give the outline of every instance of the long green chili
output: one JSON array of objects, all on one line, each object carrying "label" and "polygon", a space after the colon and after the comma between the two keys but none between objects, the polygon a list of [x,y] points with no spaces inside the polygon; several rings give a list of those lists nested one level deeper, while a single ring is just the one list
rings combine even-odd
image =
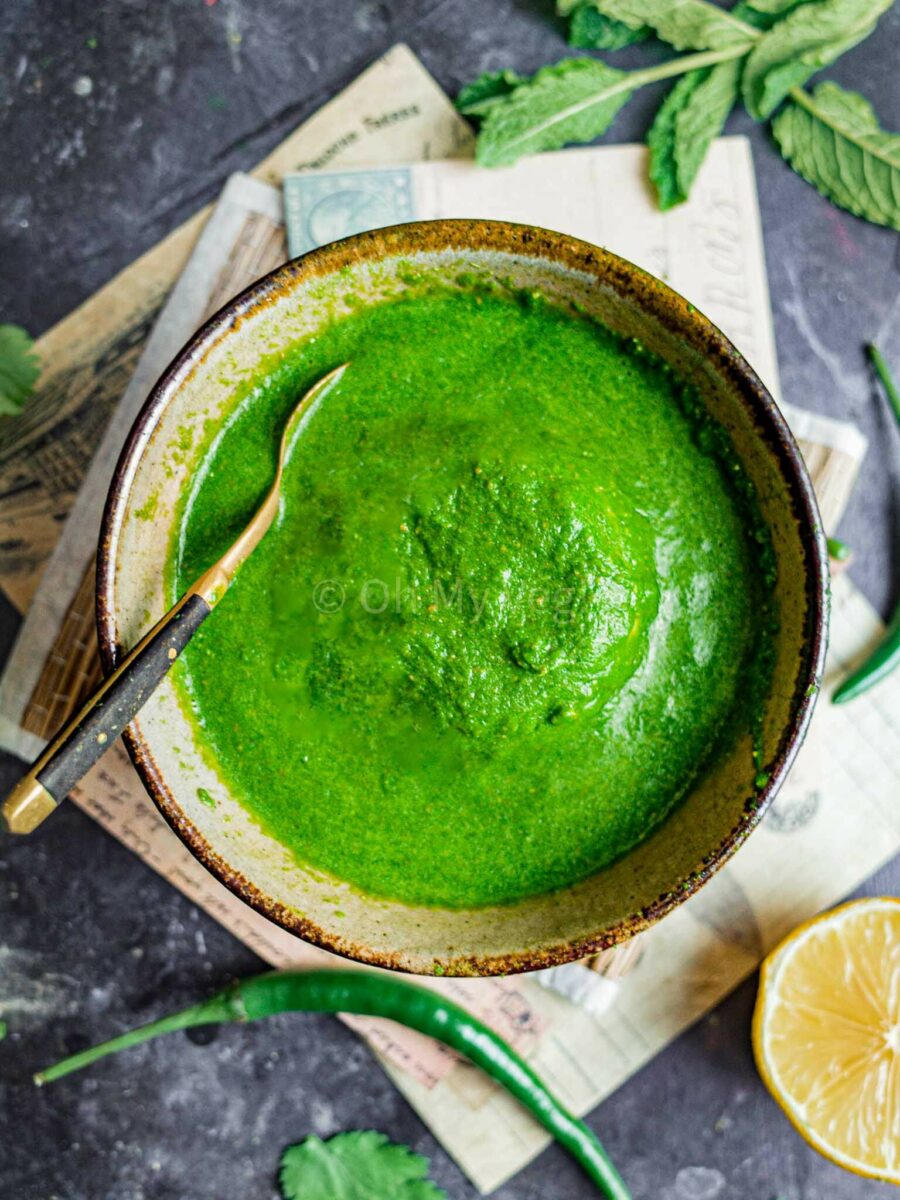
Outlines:
[{"label": "long green chili", "polygon": [[869,344],[866,348],[867,353],[884,390],[899,425],[900,423],[900,391],[883,356],[874,344]]},{"label": "long green chili", "polygon": [[[859,696],[885,677],[900,664],[900,601],[898,601],[882,640],[856,670],[849,675],[832,695],[832,702],[838,704],[847,702]],[[900,421],[900,393],[885,360],[876,346],[870,344],[866,349],[874,369],[881,383],[899,425]]]},{"label": "long green chili", "polygon": [[498,1035],[459,1006],[439,994],[388,975],[349,970],[320,970],[303,972],[268,973],[233,984],[210,999],[71,1056],[35,1075],[37,1085],[52,1082],[105,1056],[139,1044],[164,1033],[205,1024],[250,1021],[287,1011],[349,1013],[387,1018],[429,1035],[459,1052],[506,1088],[576,1159],[608,1200],[629,1200],[631,1195],[595,1134],[556,1100],[532,1069]]}]

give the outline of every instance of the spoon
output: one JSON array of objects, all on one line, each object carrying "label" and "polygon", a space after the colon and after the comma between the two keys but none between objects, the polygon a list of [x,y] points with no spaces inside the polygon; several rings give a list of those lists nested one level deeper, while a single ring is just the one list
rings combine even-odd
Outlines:
[{"label": "spoon", "polygon": [[325,375],[304,394],[288,418],[281,437],[277,469],[273,483],[252,519],[219,560],[204,572],[150,631],[140,640],[71,721],[65,725],[2,804],[2,814],[9,833],[30,834],[57,807],[124,730],[151,695],[201,625],[228,590],[242,564],[265,536],[278,511],[284,467],[294,438],[310,418],[323,397],[341,377],[349,364],[343,364]]}]

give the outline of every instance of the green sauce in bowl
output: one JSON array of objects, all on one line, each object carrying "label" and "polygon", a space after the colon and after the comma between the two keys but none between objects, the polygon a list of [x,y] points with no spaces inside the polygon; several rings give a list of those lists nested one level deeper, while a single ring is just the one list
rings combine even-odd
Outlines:
[{"label": "green sauce in bowl", "polygon": [[699,398],[664,365],[596,322],[531,295],[447,286],[353,309],[269,368],[211,441],[184,510],[172,575],[173,591],[183,590],[236,536],[271,481],[280,427],[302,390],[341,361],[352,364],[296,442],[286,473],[282,514],[183,657],[179,682],[223,778],[249,812],[301,862],[381,898],[459,909],[513,901],[574,883],[622,856],[664,819],[715,755],[753,727],[770,656],[772,553],[748,484],[722,430],[705,416]]}]

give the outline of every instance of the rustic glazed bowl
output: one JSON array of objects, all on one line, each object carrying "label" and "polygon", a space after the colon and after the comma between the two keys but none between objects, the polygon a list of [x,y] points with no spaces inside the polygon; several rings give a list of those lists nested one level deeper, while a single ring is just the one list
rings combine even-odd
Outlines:
[{"label": "rustic glazed bowl", "polygon": [[[411,278],[498,277],[584,309],[624,335],[638,337],[699,389],[711,413],[725,426],[753,483],[777,553],[780,620],[774,676],[764,709],[764,762],[770,780],[758,793],[748,739],[740,742],[698,782],[684,802],[651,837],[617,862],[577,885],[505,906],[466,911],[443,911],[372,899],[340,881],[297,864],[285,848],[253,823],[219,776],[182,709],[172,679],[166,680],[125,734],[130,753],[151,796],[170,825],[198,859],[233,892],[278,924],[319,946],[370,964],[424,974],[495,974],[535,969],[578,958],[629,938],[691,895],[732,855],[759,822],[794,758],[810,717],[825,652],[827,608],[826,554],[814,494],[796,444],[771,397],[741,355],[709,321],[657,279],[611,253],[563,235],[529,227],[478,221],[439,221],[409,224],[355,236],[292,261],[243,292],[203,327],[156,384],[128,439],[111,486],[102,529],[98,577],[98,616],[101,653],[107,670],[170,605],[162,570],[177,530],[179,504],[201,459],[199,427],[227,420],[240,385],[253,378],[261,357],[315,333],[346,295],[374,301],[403,291]],[[215,809],[201,803],[198,788],[218,797]],[[185,448],[184,428],[198,430],[193,450]]]}]

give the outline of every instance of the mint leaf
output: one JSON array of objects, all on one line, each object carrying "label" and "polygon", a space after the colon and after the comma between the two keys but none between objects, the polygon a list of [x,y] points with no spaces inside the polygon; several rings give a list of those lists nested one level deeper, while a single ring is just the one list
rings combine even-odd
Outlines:
[{"label": "mint leaf", "polygon": [[710,145],[719,134],[738,96],[741,66],[739,60],[729,60],[713,67],[690,72],[682,77],[671,90],[659,110],[648,135],[650,154],[650,176],[656,187],[660,206],[664,211],[687,199],[692,185]]},{"label": "mint leaf", "polygon": [[755,119],[764,119],[769,116],[792,88],[803,84],[814,73],[831,62],[871,33],[879,16],[891,5],[892,0],[816,0],[793,9],[758,41],[748,57],[743,74],[743,98],[748,111]]},{"label": "mint leaf", "polygon": [[462,114],[480,116],[485,114],[494,103],[506,98],[524,79],[511,69],[483,74],[461,89],[456,100],[456,107]]},{"label": "mint leaf", "polygon": [[675,156],[679,189],[686,197],[712,142],[721,132],[727,118],[738,97],[741,73],[741,60],[731,60],[710,68],[705,78],[700,81],[675,116]]},{"label": "mint leaf", "polygon": [[324,1142],[314,1135],[288,1148],[282,1156],[279,1178],[284,1200],[446,1200],[446,1194],[427,1178],[428,1160],[403,1146],[390,1143],[385,1135],[372,1131],[342,1133]]},{"label": "mint leaf", "polygon": [[[689,72],[672,89],[658,112],[647,138],[650,154],[650,175],[656,187],[660,206],[664,211],[687,199],[692,185],[711,143],[720,133],[731,109],[738,98],[742,66],[738,58],[714,66]],[[731,11],[732,18],[748,24],[748,37],[755,36],[754,31],[767,31],[786,12],[807,0],[740,0]]]},{"label": "mint leaf", "polygon": [[698,86],[708,74],[707,69],[690,72],[675,83],[659,108],[647,136],[647,142],[650,153],[649,175],[656,188],[659,205],[662,210],[667,210],[687,199],[687,192],[679,182],[676,155],[676,117],[693,96]]},{"label": "mint leaf", "polygon": [[650,26],[660,38],[677,49],[723,49],[752,44],[754,33],[730,12],[704,0],[617,0],[593,0],[600,12],[636,30],[644,26]]},{"label": "mint leaf", "polygon": [[802,3],[808,2],[808,0],[746,0],[746,3],[736,6],[742,8],[748,8],[758,13],[779,17],[783,16]]},{"label": "mint leaf", "polygon": [[575,9],[571,16],[568,35],[569,44],[574,48],[614,51],[645,40],[653,32],[645,25],[634,29],[622,22],[609,17],[598,10],[592,0],[587,1]]},{"label": "mint leaf", "polygon": [[872,222],[900,231],[900,134],[883,131],[871,105],[859,94],[842,88],[832,82],[822,82],[811,94],[797,90],[791,93],[790,102],[772,123],[773,133],[782,155],[797,172],[837,205]]},{"label": "mint leaf", "polygon": [[13,415],[19,412],[31,394],[40,371],[39,362],[33,351],[33,341],[25,330],[15,325],[0,325],[0,415]]},{"label": "mint leaf", "polygon": [[476,160],[484,166],[505,166],[525,154],[560,148],[571,142],[588,142],[605,132],[619,110],[630,97],[632,89],[628,73],[616,70],[595,58],[568,59],[541,69],[530,79],[522,82],[499,103],[488,107],[477,141]]},{"label": "mint leaf", "polygon": [[775,24],[800,5],[809,2],[809,0],[751,0],[741,0],[731,11],[734,16],[739,18],[755,30],[762,32],[768,32]]}]

